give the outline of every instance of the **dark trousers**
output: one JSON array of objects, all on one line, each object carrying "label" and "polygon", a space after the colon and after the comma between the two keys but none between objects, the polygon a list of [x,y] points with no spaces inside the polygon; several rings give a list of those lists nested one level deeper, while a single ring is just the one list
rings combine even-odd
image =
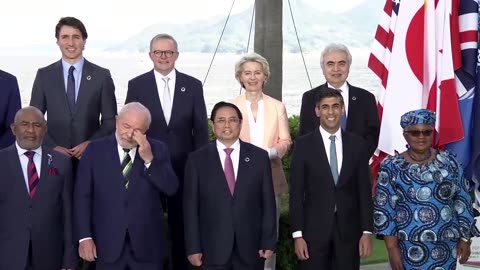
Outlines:
[{"label": "dark trousers", "polygon": [[180,188],[175,195],[167,198],[168,221],[170,237],[171,251],[171,260],[172,270],[184,270],[188,269],[189,263],[186,255],[185,246],[184,234],[183,211],[183,193]]},{"label": "dark trousers", "polygon": [[155,263],[153,262],[140,262],[134,258],[134,256],[129,237],[127,232],[121,256],[115,262],[111,263],[107,263],[97,262],[96,267],[97,270],[162,270],[162,266],[160,261]]},{"label": "dark trousers", "polygon": [[307,246],[309,254],[309,259],[300,263],[301,269],[304,270],[316,270],[320,269],[339,270],[358,270],[360,266],[359,250],[358,246],[360,235],[358,239],[352,240],[342,239],[340,235],[338,227],[339,227],[338,221],[335,214],[335,216],[329,241],[323,242],[307,241]]},{"label": "dark trousers", "polygon": [[205,264],[200,267],[201,270],[264,270],[264,264],[265,260],[260,258],[253,263],[246,262],[239,254],[236,242],[234,246],[231,257],[225,265],[214,265],[208,264],[208,260],[203,263]]}]

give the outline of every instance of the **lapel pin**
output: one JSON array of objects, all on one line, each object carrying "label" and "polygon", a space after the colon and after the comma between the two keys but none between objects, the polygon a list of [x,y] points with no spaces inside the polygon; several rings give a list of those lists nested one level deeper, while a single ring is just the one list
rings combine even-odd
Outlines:
[{"label": "lapel pin", "polygon": [[48,157],[48,162],[47,160],[48,164],[48,165],[52,165],[51,164],[53,160],[53,159],[52,155],[48,153],[47,155]]},{"label": "lapel pin", "polygon": [[91,80],[91,76],[89,74],[86,78],[88,81]]},{"label": "lapel pin", "polygon": [[356,96],[352,96],[352,100],[356,100],[357,99]]},{"label": "lapel pin", "polygon": [[182,92],[185,92],[186,90],[185,86],[184,88],[183,86],[181,89]]},{"label": "lapel pin", "polygon": [[245,159],[245,162],[249,162],[250,160],[249,156],[248,158],[247,156]]}]

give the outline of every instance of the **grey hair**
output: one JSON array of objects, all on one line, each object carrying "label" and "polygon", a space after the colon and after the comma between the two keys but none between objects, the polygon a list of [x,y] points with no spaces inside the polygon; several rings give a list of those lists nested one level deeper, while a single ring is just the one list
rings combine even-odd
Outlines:
[{"label": "grey hair", "polygon": [[324,59],[325,55],[326,55],[333,52],[344,52],[347,56],[347,64],[350,66],[352,62],[352,57],[349,50],[346,45],[338,43],[331,43],[325,47],[321,54],[320,60],[320,64],[323,71],[324,69]]},{"label": "grey hair", "polygon": [[256,53],[252,53],[242,57],[235,65],[235,77],[240,84],[240,76],[243,71],[243,65],[248,62],[254,62],[259,63],[262,67],[263,72],[266,77],[269,77],[270,75],[269,63],[268,62],[264,57]]},{"label": "grey hair", "polygon": [[152,51],[153,43],[159,40],[163,39],[167,39],[172,41],[174,45],[175,51],[179,52],[178,51],[178,44],[176,40],[171,35],[167,34],[158,34],[152,38],[150,44],[150,51]]},{"label": "grey hair", "polygon": [[147,130],[150,126],[151,122],[151,114],[149,110],[145,106],[138,102],[130,102],[132,103],[125,104],[119,112],[117,117],[121,117],[126,113],[132,110],[139,112],[141,112],[145,114],[147,122]]}]

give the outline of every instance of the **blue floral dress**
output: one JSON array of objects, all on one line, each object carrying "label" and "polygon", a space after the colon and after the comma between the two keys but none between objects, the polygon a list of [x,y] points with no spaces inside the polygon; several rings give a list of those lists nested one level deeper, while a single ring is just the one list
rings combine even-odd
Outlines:
[{"label": "blue floral dress", "polygon": [[464,176],[462,167],[449,152],[438,151],[437,155],[431,162],[424,164],[409,163],[403,156],[397,153],[383,161],[377,177],[376,193],[374,199],[374,233],[381,236],[397,236],[405,269],[456,269],[456,244],[459,239],[469,239],[474,235],[478,235],[472,213],[472,206],[468,182]]}]

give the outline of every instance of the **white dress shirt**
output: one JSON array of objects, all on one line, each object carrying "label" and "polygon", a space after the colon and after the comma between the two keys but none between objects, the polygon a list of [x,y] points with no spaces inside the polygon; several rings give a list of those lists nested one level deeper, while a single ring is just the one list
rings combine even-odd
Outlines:
[{"label": "white dress shirt", "polygon": [[30,151],[34,151],[35,153],[33,159],[36,169],[39,178],[40,178],[41,172],[41,167],[42,149],[40,146],[39,148],[32,150],[27,150],[20,147],[16,141],[15,143],[19,157],[19,158],[21,165],[27,190],[30,194],[29,185],[27,167],[29,158],[25,155],[25,152]]},{"label": "white dress shirt", "polygon": [[165,81],[162,79],[168,77],[169,79],[168,84],[170,92],[170,96],[171,104],[170,109],[174,108],[173,107],[174,96],[176,80],[176,71],[174,68],[170,73],[165,76],[158,72],[158,71],[154,70],[155,79],[157,87],[157,89],[162,107],[162,111],[163,109],[164,99]]},{"label": "white dress shirt", "polygon": [[337,88],[331,85],[327,82],[327,86],[331,88],[340,90],[342,96],[344,101],[345,113],[345,114],[348,118],[348,114],[349,96],[349,89],[348,84],[345,80],[345,83],[339,88]]},{"label": "white dress shirt", "polygon": [[238,173],[239,158],[240,148],[240,143],[238,139],[237,140],[237,141],[233,143],[230,147],[228,147],[223,144],[218,140],[216,140],[217,151],[218,151],[223,171],[225,168],[225,162],[226,154],[224,150],[226,148],[232,148],[234,149],[231,153],[230,155],[232,162],[234,170],[235,180],[236,181]]}]

